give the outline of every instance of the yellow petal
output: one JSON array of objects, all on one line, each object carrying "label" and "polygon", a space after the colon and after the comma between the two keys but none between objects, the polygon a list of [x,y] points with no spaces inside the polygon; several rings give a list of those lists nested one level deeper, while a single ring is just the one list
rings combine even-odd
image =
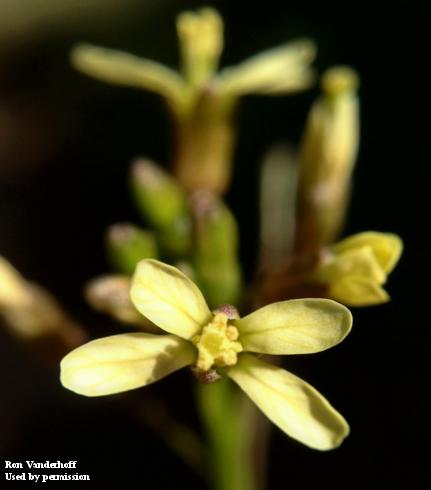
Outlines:
[{"label": "yellow petal", "polygon": [[267,86],[253,92],[271,96],[272,95],[279,95],[304,90],[312,86],[315,80],[315,73],[309,66],[297,66],[288,73],[285,74],[278,82],[268,83]]},{"label": "yellow petal", "polygon": [[331,248],[334,253],[341,253],[350,250],[366,246],[371,247],[374,254],[381,267],[386,274],[390,273],[393,269],[398,261],[402,252],[403,247],[403,243],[400,237],[395,234],[369,231],[356,234],[349,237],[332,246]]},{"label": "yellow petal", "polygon": [[332,300],[322,299],[299,299],[276,303],[266,306],[235,322],[240,334],[239,340],[246,351],[270,354],[298,354],[313,353],[325,350],[341,342],[350,331],[352,323],[352,316],[348,309]]},{"label": "yellow petal", "polygon": [[72,65],[83,73],[108,83],[145,89],[156,92],[168,99],[171,104],[176,107],[183,104],[185,87],[183,81],[177,73],[161,64],[120,51],[85,44],[81,44],[74,48],[71,55]]},{"label": "yellow petal", "polygon": [[329,290],[328,295],[332,298],[345,304],[351,306],[368,306],[375,305],[387,302],[390,298],[386,291],[378,284],[370,280],[360,277],[346,277],[346,278],[338,280],[331,284]]},{"label": "yellow petal", "polygon": [[19,307],[29,302],[29,297],[25,280],[20,274],[7,260],[0,256],[0,306],[4,305],[7,307]]},{"label": "yellow petal", "polygon": [[309,87],[312,77],[308,66],[315,56],[315,47],[311,40],[301,39],[264,52],[252,57],[235,67],[227,68],[221,72],[218,86],[221,91],[234,95],[240,95],[248,93],[282,93]]},{"label": "yellow petal", "polygon": [[237,365],[227,370],[227,374],[240,386],[270,420],[289,436],[312,448],[320,450],[328,450],[339,446],[349,433],[349,426],[345,420],[329,403],[319,392],[303,380],[284,370],[261,361],[252,355],[242,354]]},{"label": "yellow petal", "polygon": [[61,383],[67,388],[77,393],[87,396],[99,396],[112,394],[134,389],[152,383],[173,372],[185,366],[193,363],[196,356],[195,350],[190,343],[171,335],[154,335],[142,333],[132,333],[108,337],[92,341],[74,350],[64,357],[61,363]]},{"label": "yellow petal", "polygon": [[386,275],[370,246],[363,246],[358,248],[347,249],[337,254],[333,257],[328,259],[319,269],[317,273],[319,277],[328,282],[335,282],[350,277],[361,278],[364,280],[371,281],[377,284],[383,284],[386,280]]},{"label": "yellow petal", "polygon": [[197,286],[186,276],[176,268],[152,259],[148,259],[140,262],[137,267],[132,281],[131,294],[131,300],[137,309],[150,320],[164,330],[186,339],[190,339],[201,330],[203,326],[209,323],[212,317],[204,298]]}]

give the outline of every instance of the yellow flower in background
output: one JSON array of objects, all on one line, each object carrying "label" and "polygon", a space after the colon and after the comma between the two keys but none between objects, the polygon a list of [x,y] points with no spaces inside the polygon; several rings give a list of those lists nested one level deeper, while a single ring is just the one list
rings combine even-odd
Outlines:
[{"label": "yellow flower in background", "polygon": [[313,74],[309,66],[315,55],[315,46],[308,38],[294,41],[252,57],[236,66],[226,68],[217,73],[220,58],[223,48],[223,21],[217,11],[211,8],[203,8],[196,12],[183,12],[177,18],[177,32],[180,46],[181,64],[180,73],[156,62],[119,51],[86,44],[79,45],[72,51],[72,62],[75,67],[86,74],[108,83],[153,91],[164,98],[175,118],[177,138],[176,160],[174,164],[176,175],[187,190],[206,189],[218,193],[225,192],[230,178],[231,160],[234,141],[234,132],[231,121],[238,97],[248,94],[278,95],[308,88],[313,80]]},{"label": "yellow flower in background", "polygon": [[388,276],[399,260],[403,246],[401,238],[394,234],[369,231],[353,235],[329,247],[328,252],[315,274],[314,278],[321,282],[327,283],[329,287],[328,295],[332,298],[345,304],[353,306],[362,306],[373,305],[387,302],[390,298],[388,294],[383,288]]},{"label": "yellow flower in background", "polygon": [[166,331],[167,335],[154,335],[143,333],[117,335],[92,341],[69,353],[61,362],[61,381],[66,388],[87,396],[109,395],[148,385],[185,366],[191,366],[203,372],[214,369],[235,381],[275,425],[293,438],[315,449],[326,450],[337,447],[349,433],[348,423],[317,391],[301,379],[278,367],[268,364],[252,354],[300,354],[320,352],[340,343],[351,330],[352,317],[348,309],[332,300],[322,299],[291,300],[268,305],[242,318],[235,317],[233,307],[225,306],[211,313],[201,292],[193,282],[176,268],[148,258],[138,264],[132,283],[131,298],[136,308],[147,318]]},{"label": "yellow flower in background", "polygon": [[309,65],[315,54],[315,47],[308,38],[294,41],[255,56],[234,67],[229,67],[216,74],[223,45],[223,22],[216,10],[209,8],[204,8],[197,12],[182,12],[177,19],[177,31],[180,43],[181,63],[181,73],[153,61],[119,51],[81,43],[72,51],[72,62],[77,69],[89,75],[112,84],[128,86],[153,91],[164,97],[177,115],[183,115],[200,95],[199,91],[204,88],[213,90],[224,96],[238,96],[250,93],[267,94],[281,94],[307,88],[314,78]]},{"label": "yellow flower in background", "polygon": [[4,258],[0,255],[0,317],[14,334],[22,340],[31,341],[45,336],[57,334],[69,341],[67,347],[68,349],[82,341],[85,337],[79,326],[70,318],[52,295],[44,288],[39,285],[29,281]]}]

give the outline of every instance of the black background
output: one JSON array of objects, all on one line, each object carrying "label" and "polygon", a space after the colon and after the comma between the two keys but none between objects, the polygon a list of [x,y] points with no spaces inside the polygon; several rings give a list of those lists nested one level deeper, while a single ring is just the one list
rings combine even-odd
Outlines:
[{"label": "black background", "polygon": [[[311,488],[320,483],[339,489],[361,481],[392,486],[404,481],[411,488],[425,488],[425,463],[429,412],[428,397],[429,321],[427,312],[428,192],[427,166],[428,126],[425,105],[428,90],[424,83],[426,30],[423,13],[414,2],[396,0],[370,3],[289,1],[243,2],[215,1],[226,22],[226,47],[221,64],[230,66],[255,53],[301,35],[315,38],[320,50],[315,66],[320,70],[334,64],[351,64],[361,73],[361,145],[347,234],[366,230],[393,231],[403,236],[406,251],[387,285],[393,302],[377,307],[354,310],[354,330],[342,345],[318,355],[288,358],[283,365],[318,388],[346,417],[353,431],[340,449],[327,453],[314,452],[296,443],[274,428],[269,463],[269,489]],[[0,127],[5,143],[0,154],[0,252],[27,276],[51,289],[95,337],[119,331],[115,326],[89,309],[82,298],[81,285],[92,276],[108,270],[101,244],[105,226],[116,221],[139,221],[127,193],[128,162],[137,155],[147,155],[164,164],[169,160],[169,121],[158,98],[150,93],[110,87],[74,72],[68,65],[68,51],[75,41],[83,40],[132,52],[175,66],[177,58],[174,20],[176,12],[206,3],[179,1],[149,2],[109,18],[95,16],[93,23],[70,27],[67,23],[20,40],[0,51]],[[127,481],[157,489],[201,488],[202,482],[157,437],[155,433],[126,414],[118,397],[87,399],[68,392],[59,385],[57,373],[42,367],[3,329],[0,333],[0,448],[3,459],[78,459],[80,472],[91,474],[100,484]],[[234,180],[227,199],[240,221],[242,258],[249,275],[255,260],[257,225],[257,182],[260,158],[273,142],[299,140],[308,108],[317,93],[316,89],[295,97],[269,98],[250,96],[242,100],[238,118],[239,131]],[[192,402],[192,384],[185,370],[145,389],[149,396],[161,396],[185,422],[198,426]]]}]

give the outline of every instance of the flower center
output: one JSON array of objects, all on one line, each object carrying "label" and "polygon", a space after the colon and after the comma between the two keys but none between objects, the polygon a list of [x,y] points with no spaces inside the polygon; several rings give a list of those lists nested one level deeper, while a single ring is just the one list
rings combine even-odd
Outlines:
[{"label": "flower center", "polygon": [[214,366],[218,367],[231,366],[236,364],[237,360],[237,354],[242,351],[242,345],[238,340],[239,334],[237,328],[228,324],[228,317],[223,313],[216,313],[212,321],[202,329],[201,334],[193,337],[192,342],[198,349],[198,358],[195,366],[206,372]]}]

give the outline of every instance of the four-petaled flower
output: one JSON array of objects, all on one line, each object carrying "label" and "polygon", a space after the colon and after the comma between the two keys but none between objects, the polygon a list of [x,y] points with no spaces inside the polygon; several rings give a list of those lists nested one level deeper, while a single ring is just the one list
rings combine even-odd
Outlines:
[{"label": "four-petaled flower", "polygon": [[390,299],[388,293],[381,287],[385,284],[388,275],[396,265],[402,252],[403,244],[401,238],[394,234],[368,231],[353,235],[335,244],[329,246],[321,264],[314,275],[314,279],[328,285],[328,296],[350,306],[364,306],[384,303]]},{"label": "four-petaled flower", "polygon": [[189,190],[208,189],[216,193],[224,193],[230,180],[232,154],[235,137],[232,118],[238,98],[246,94],[281,95],[308,88],[314,79],[310,64],[315,54],[315,46],[310,39],[302,39],[288,43],[254,56],[236,66],[225,68],[217,73],[220,58],[223,48],[223,22],[217,11],[211,8],[203,8],[196,12],[183,12],[177,18],[177,30],[180,46],[181,68],[178,72],[156,62],[120,51],[82,44],[72,51],[72,62],[77,69],[100,80],[113,84],[149,90],[162,96],[174,116],[176,131],[175,172],[182,185]]},{"label": "four-petaled flower", "polygon": [[138,57],[125,52],[84,44],[79,45],[72,51],[72,63],[81,71],[109,83],[145,89],[155,92],[164,97],[173,111],[181,118],[202,95],[203,90],[215,91],[225,99],[229,99],[251,93],[274,95],[288,93],[309,87],[315,77],[309,65],[314,58],[316,49],[312,41],[308,39],[297,40],[259,54],[234,67],[225,68],[220,73],[216,74],[223,47],[223,22],[217,11],[211,8],[204,8],[196,12],[182,12],[177,19],[177,31],[180,44],[181,62],[181,74],[154,61]]},{"label": "four-petaled flower", "polygon": [[92,341],[69,353],[61,362],[61,381],[66,388],[87,396],[107,395],[137,388],[151,383],[183,367],[190,365],[204,373],[214,369],[235,381],[275,425],[293,438],[313,448],[325,450],[337,447],[349,433],[349,426],[342,416],[311,386],[291,373],[263,361],[251,353],[268,354],[300,354],[320,352],[337,344],[350,332],[352,319],[348,309],[330,299],[309,299],[285,301],[266,306],[240,319],[232,319],[234,307],[223,307],[212,313],[198,287],[176,268],[149,258],[138,263],[131,287],[131,298],[137,309],[149,319],[169,334],[153,335],[146,333],[121,334]]}]

